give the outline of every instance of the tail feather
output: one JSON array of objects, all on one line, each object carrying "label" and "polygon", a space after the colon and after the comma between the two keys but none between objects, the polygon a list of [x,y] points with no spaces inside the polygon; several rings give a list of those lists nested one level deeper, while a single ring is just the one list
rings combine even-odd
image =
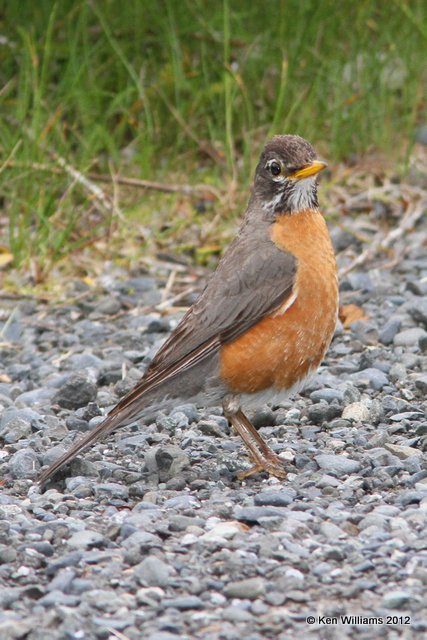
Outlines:
[{"label": "tail feather", "polygon": [[40,474],[39,483],[43,485],[46,481],[79,454],[116,429],[142,417],[147,418],[153,416],[160,410],[169,411],[177,399],[181,402],[191,398],[193,402],[201,391],[210,402],[223,397],[223,385],[216,375],[218,364],[216,360],[217,354],[213,353],[216,343],[213,338],[199,349],[192,352],[166,369],[157,371],[148,371],[138,384],[116,405],[99,425],[79,440],[66,452]]},{"label": "tail feather", "polygon": [[119,427],[124,425],[130,421],[133,417],[132,415],[133,411],[122,412],[109,413],[103,421],[87,434],[72,445],[71,448],[50,465],[47,469],[40,474],[38,481],[41,485],[45,484],[47,480],[57,473],[63,467],[74,459],[78,455]]}]

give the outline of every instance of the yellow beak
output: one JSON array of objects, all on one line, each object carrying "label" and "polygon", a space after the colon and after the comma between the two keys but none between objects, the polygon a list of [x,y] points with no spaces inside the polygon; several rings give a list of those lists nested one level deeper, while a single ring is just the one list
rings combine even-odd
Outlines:
[{"label": "yellow beak", "polygon": [[315,175],[327,167],[326,163],[322,161],[315,160],[301,169],[296,171],[288,177],[297,180],[309,177]]}]

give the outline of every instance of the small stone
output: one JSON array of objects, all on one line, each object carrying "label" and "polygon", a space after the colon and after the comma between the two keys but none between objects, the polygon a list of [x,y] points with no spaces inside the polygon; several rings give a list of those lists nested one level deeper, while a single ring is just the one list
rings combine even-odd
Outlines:
[{"label": "small stone", "polygon": [[42,453],[41,460],[43,466],[52,464],[56,460],[64,454],[66,450],[62,445],[58,445],[53,447]]},{"label": "small stone", "polygon": [[427,374],[421,374],[415,381],[415,386],[421,391],[426,394],[427,394]]},{"label": "small stone", "polygon": [[197,426],[201,433],[218,438],[223,438],[226,434],[215,421],[211,420],[201,420]]},{"label": "small stone", "polygon": [[418,296],[422,297],[427,295],[427,278],[421,279],[415,277],[410,279],[406,282],[406,288],[413,293]]},{"label": "small stone", "polygon": [[152,606],[157,604],[161,601],[165,594],[164,590],[159,587],[146,587],[138,589],[136,595],[136,599],[138,604],[143,605],[147,605]]},{"label": "small stone", "polygon": [[337,487],[341,485],[341,481],[336,478],[335,477],[328,474],[323,474],[316,483],[316,486],[320,488],[333,487]]},{"label": "small stone", "polygon": [[75,551],[64,555],[48,564],[46,571],[46,575],[50,576],[55,575],[59,571],[64,568],[71,567],[77,567],[83,556],[82,551]]},{"label": "small stone", "polygon": [[121,302],[116,298],[112,297],[108,297],[103,300],[97,304],[95,311],[100,314],[105,315],[114,315],[120,312],[121,308]]},{"label": "small stone", "polygon": [[374,289],[374,285],[371,278],[369,274],[364,272],[358,272],[354,271],[347,274],[346,279],[350,285],[352,290],[360,290],[368,292],[372,291]]},{"label": "small stone", "polygon": [[251,416],[251,421],[254,427],[257,429],[274,425],[275,423],[275,415],[271,408],[265,405],[255,411]]},{"label": "small stone", "polygon": [[389,451],[400,459],[405,460],[408,458],[416,456],[421,457],[423,456],[423,452],[419,450],[412,447],[393,444],[385,443],[383,447]]},{"label": "small stone", "polygon": [[23,438],[27,438],[31,435],[32,431],[31,425],[31,421],[22,417],[18,416],[13,419],[9,421],[5,427],[0,430],[0,439],[2,439],[8,444],[12,444],[18,441]]},{"label": "small stone", "polygon": [[329,404],[335,401],[339,403],[343,402],[343,392],[337,389],[323,388],[325,389],[320,389],[313,391],[310,395],[310,399],[315,403],[324,401]]},{"label": "small stone", "polygon": [[357,473],[361,468],[360,463],[343,455],[327,454],[320,454],[315,457],[316,461],[320,468],[325,469],[329,473],[338,477],[340,477],[348,474]]},{"label": "small stone", "polygon": [[405,380],[407,376],[407,371],[405,366],[400,362],[393,364],[389,371],[389,376],[390,378],[394,383],[401,380]]},{"label": "small stone", "polygon": [[207,532],[202,535],[200,539],[203,540],[216,540],[222,538],[228,540],[232,539],[235,535],[241,532],[243,526],[238,522],[220,522]]},{"label": "small stone", "polygon": [[95,495],[109,499],[114,499],[127,500],[129,496],[129,489],[125,486],[121,484],[117,483],[109,482],[111,483],[103,483],[95,485]]},{"label": "small stone", "polygon": [[316,425],[321,425],[325,422],[329,422],[338,417],[341,416],[342,410],[338,405],[334,404],[328,404],[322,401],[315,404],[309,407],[308,408],[307,412],[310,422]]},{"label": "small stone", "polygon": [[406,591],[401,590],[397,590],[388,593],[384,595],[383,600],[383,607],[390,609],[400,609],[406,607],[413,598],[412,594]]},{"label": "small stone", "polygon": [[180,473],[184,469],[190,465],[190,461],[188,455],[181,449],[174,445],[168,445],[162,447],[154,448],[147,451],[145,455],[145,463],[148,471],[152,474],[158,474],[159,482],[166,482]]},{"label": "small stone", "polygon": [[390,318],[381,330],[379,334],[379,339],[382,344],[387,345],[392,343],[396,335],[400,330],[401,326],[401,322],[400,318]]},{"label": "small stone", "polygon": [[374,345],[378,342],[379,338],[378,331],[376,325],[366,320],[357,320],[352,322],[350,326],[353,336],[365,345]]},{"label": "small stone", "polygon": [[172,598],[167,599],[162,601],[162,605],[166,608],[174,608],[183,611],[195,609],[199,609],[203,608],[203,601],[199,597],[190,595],[188,596],[184,596]]},{"label": "small stone", "polygon": [[140,584],[144,584],[150,586],[154,586],[165,587],[169,582],[171,571],[171,567],[163,562],[162,560],[154,556],[149,556],[140,563],[134,567],[134,572]]},{"label": "small stone", "polygon": [[423,328],[417,327],[404,330],[396,334],[394,338],[393,342],[395,346],[413,346],[418,345],[419,340],[422,338],[427,337],[427,332]]},{"label": "small stone", "polygon": [[284,507],[289,505],[294,499],[296,495],[296,491],[292,489],[287,490],[286,489],[278,491],[267,491],[259,493],[254,496],[254,502],[256,506],[262,506],[269,505],[277,507]]},{"label": "small stone", "polygon": [[2,619],[0,619],[0,637],[4,640],[20,640],[29,637],[28,635],[33,631],[35,623],[33,618],[29,616],[24,620],[19,620],[15,615],[11,615],[10,618],[6,614],[2,614]]},{"label": "small stone", "polygon": [[234,517],[239,521],[251,523],[256,523],[265,518],[285,517],[287,512],[284,508],[265,506],[243,507],[237,506],[233,512]]},{"label": "small stone", "polygon": [[360,385],[369,386],[378,391],[388,384],[388,378],[386,374],[378,369],[371,367],[350,375],[350,379],[356,381]]},{"label": "small stone", "polygon": [[21,449],[14,454],[10,460],[9,464],[10,472],[14,478],[36,478],[40,469],[40,465],[36,453],[31,449]]},{"label": "small stone", "polygon": [[342,418],[356,422],[368,422],[370,418],[370,407],[371,401],[369,398],[369,401],[365,400],[358,402],[353,403],[345,407],[342,414]]},{"label": "small stone", "polygon": [[63,385],[59,389],[53,400],[62,407],[69,409],[77,409],[86,405],[91,402],[95,401],[97,396],[97,389],[96,382],[93,375],[83,372],[79,372],[71,375]]},{"label": "small stone", "polygon": [[224,589],[224,595],[229,598],[249,599],[251,600],[255,599],[264,594],[265,588],[264,579],[257,577],[251,578],[228,583]]},{"label": "small stone", "polygon": [[198,412],[197,407],[193,404],[188,403],[188,404],[179,405],[175,407],[173,411],[172,410],[170,414],[173,418],[176,412],[185,414],[188,420],[189,425],[190,424],[198,421],[199,416]]},{"label": "small stone", "polygon": [[236,623],[247,623],[253,621],[253,617],[250,612],[237,606],[231,606],[223,609],[221,615],[223,619],[229,622]]},{"label": "small stone", "polygon": [[78,549],[81,548],[89,548],[101,546],[105,541],[104,536],[99,532],[88,529],[84,529],[75,533],[69,538],[67,542],[68,546]]},{"label": "small stone", "polygon": [[320,527],[321,533],[329,540],[337,540],[341,538],[346,537],[346,533],[338,526],[331,522],[323,522]]},{"label": "small stone", "polygon": [[427,297],[417,300],[417,303],[407,309],[409,313],[412,317],[414,321],[424,326],[425,329],[427,329]]},{"label": "small stone", "polygon": [[61,606],[68,607],[74,607],[79,604],[80,598],[77,596],[65,594],[58,590],[55,590],[48,593],[38,600],[38,604],[44,607],[49,608],[57,608]]},{"label": "small stone", "polygon": [[14,562],[17,556],[17,554],[16,550],[12,547],[2,544],[0,544],[0,565],[3,564],[7,564],[11,562]]}]

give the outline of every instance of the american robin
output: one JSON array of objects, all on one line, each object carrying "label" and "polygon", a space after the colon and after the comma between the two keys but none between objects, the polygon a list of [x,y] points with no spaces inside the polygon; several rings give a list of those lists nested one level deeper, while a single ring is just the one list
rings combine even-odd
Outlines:
[{"label": "american robin", "polygon": [[317,369],[330,343],[336,323],[338,307],[338,292],[335,257],[325,221],[318,207],[317,190],[317,174],[327,165],[317,159],[313,146],[297,135],[275,136],[266,144],[257,167],[251,197],[239,231],[223,256],[204,290],[160,349],[138,384],[111,410],[100,424],[81,439],[40,475],[40,482],[44,482],[78,454],[115,429],[160,410],[168,410],[184,400],[211,405],[222,402],[224,413],[246,445],[255,466],[239,475],[243,478],[261,470],[282,478],[285,474],[280,458],[271,450],[241,409],[288,397],[302,387],[305,379]]}]

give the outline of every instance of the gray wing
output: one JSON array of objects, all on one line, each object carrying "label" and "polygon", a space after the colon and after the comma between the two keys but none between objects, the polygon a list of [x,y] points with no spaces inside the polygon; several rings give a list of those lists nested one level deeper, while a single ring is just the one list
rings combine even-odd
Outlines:
[{"label": "gray wing", "polygon": [[229,247],[200,297],[188,311],[174,331],[158,352],[147,371],[148,375],[174,364],[214,340],[218,347],[237,338],[260,320],[283,304],[293,291],[297,262],[294,256],[277,248],[267,235],[263,242],[254,232],[238,235]]}]

